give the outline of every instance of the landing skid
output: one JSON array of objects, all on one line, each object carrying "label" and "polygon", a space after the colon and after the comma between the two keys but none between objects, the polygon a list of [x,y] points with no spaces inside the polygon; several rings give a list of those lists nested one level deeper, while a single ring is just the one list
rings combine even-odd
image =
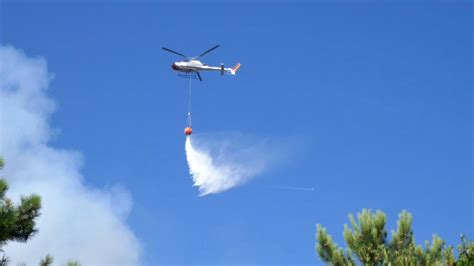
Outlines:
[{"label": "landing skid", "polygon": [[179,73],[181,74],[176,74],[180,77],[190,79],[198,79],[197,75],[195,73],[183,74]]}]

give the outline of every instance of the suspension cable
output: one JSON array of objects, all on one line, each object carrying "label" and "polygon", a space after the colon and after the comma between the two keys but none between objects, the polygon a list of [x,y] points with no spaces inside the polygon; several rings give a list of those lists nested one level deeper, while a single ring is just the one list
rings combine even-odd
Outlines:
[{"label": "suspension cable", "polygon": [[192,80],[190,76],[189,81],[189,90],[188,105],[188,114],[192,113],[191,112],[191,98],[192,88],[191,84],[192,86]]},{"label": "suspension cable", "polygon": [[187,123],[186,127],[192,127],[191,111],[191,107],[192,89],[192,79],[193,78],[189,77],[189,84],[188,101],[188,106]]}]

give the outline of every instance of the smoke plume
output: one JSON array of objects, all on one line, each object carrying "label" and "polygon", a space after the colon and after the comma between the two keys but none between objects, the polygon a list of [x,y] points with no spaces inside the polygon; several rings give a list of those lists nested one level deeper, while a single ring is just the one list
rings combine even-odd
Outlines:
[{"label": "smoke plume", "polygon": [[8,242],[3,248],[14,264],[23,263],[30,265],[37,265],[42,257],[51,254],[55,259],[56,265],[61,265],[70,259],[77,260],[83,265],[93,264],[98,265],[136,265],[140,263],[141,246],[134,234],[126,223],[126,218],[132,207],[131,195],[122,187],[116,185],[110,189],[100,189],[86,186],[83,181],[85,177],[81,174],[82,158],[80,153],[53,147],[49,142],[56,132],[49,126],[49,119],[55,108],[55,103],[45,94],[52,76],[48,71],[46,60],[42,58],[32,58],[11,46],[0,46],[0,154],[6,159],[6,166],[2,173],[2,177],[7,179],[11,188],[6,195],[18,202],[21,195],[36,193],[41,196],[43,205],[37,225],[39,232],[27,243]]},{"label": "smoke plume", "polygon": [[237,186],[243,184],[262,172],[267,168],[270,156],[264,156],[262,146],[257,144],[246,146],[244,147],[240,142],[235,139],[220,140],[214,137],[212,141],[206,141],[202,139],[198,138],[200,145],[194,146],[195,138],[187,137],[185,145],[186,155],[189,167],[189,171],[193,179],[194,185],[198,187],[201,196],[219,193]]}]

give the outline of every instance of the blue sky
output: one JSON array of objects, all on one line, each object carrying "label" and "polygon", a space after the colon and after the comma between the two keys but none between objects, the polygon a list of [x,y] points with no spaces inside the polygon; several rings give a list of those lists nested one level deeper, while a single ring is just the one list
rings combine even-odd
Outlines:
[{"label": "blue sky", "polygon": [[[85,160],[83,171],[88,187],[106,187],[119,182],[130,191],[134,204],[128,223],[144,246],[143,264],[192,263],[321,264],[314,251],[316,223],[322,223],[341,245],[342,230],[348,214],[365,208],[380,209],[388,215],[388,229],[394,229],[398,213],[405,209],[413,214],[416,241],[420,243],[437,233],[450,244],[457,244],[460,232],[474,238],[472,155],[472,3],[367,3],[231,4],[87,3],[16,3],[2,2],[2,44],[10,44],[32,56],[43,56],[55,76],[48,93],[59,105],[50,123],[61,131],[51,145],[81,151]],[[241,61],[242,67],[234,78],[206,72],[202,83],[193,82],[193,126],[201,134],[243,134],[269,140],[289,153],[286,161],[247,184],[221,194],[200,198],[190,179],[184,152],[183,128],[187,110],[186,80],[178,78],[169,65],[178,58],[161,50],[165,46],[190,55],[195,55],[217,43],[220,48],[203,58],[204,63],[233,65]],[[270,189],[271,186],[317,187],[314,192]]]}]

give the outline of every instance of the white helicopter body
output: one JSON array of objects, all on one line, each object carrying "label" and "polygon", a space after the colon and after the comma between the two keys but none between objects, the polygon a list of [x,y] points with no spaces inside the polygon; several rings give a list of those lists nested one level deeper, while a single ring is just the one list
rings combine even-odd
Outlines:
[{"label": "white helicopter body", "polygon": [[197,59],[201,57],[215,49],[219,47],[219,45],[217,45],[212,48],[204,52],[200,55],[194,58],[190,58],[182,54],[164,47],[161,49],[181,56],[187,59],[174,62],[171,66],[173,70],[181,72],[188,74],[192,73],[196,73],[199,79],[199,80],[203,81],[199,72],[202,71],[219,71],[223,75],[225,73],[235,75],[237,71],[240,67],[240,63],[231,68],[225,68],[223,63],[219,67],[215,66],[208,66]]}]

